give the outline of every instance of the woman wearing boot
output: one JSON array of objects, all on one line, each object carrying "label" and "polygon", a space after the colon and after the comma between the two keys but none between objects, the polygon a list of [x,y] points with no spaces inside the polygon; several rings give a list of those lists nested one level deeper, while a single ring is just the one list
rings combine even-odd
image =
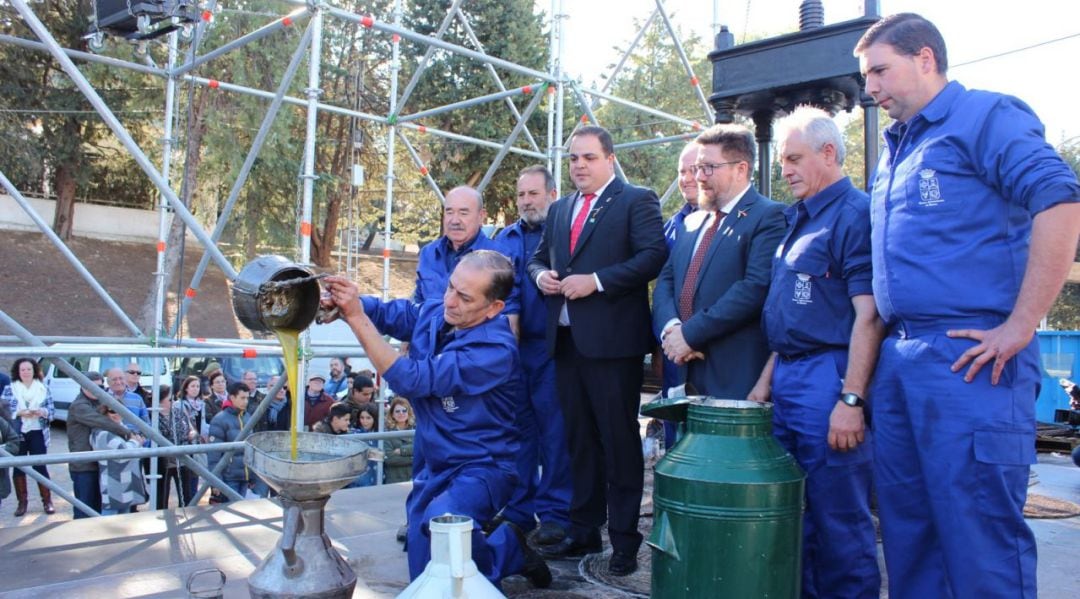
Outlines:
[{"label": "woman wearing boot", "polygon": [[[47,453],[49,441],[49,425],[54,413],[53,401],[48,390],[41,381],[42,372],[37,362],[30,358],[19,358],[14,363],[11,369],[12,384],[4,391],[3,399],[7,400],[17,432],[23,436],[17,455],[38,455]],[[23,516],[27,509],[27,487],[26,476],[21,470],[14,470],[12,477],[16,493],[17,507],[14,515],[18,517]],[[50,515],[56,513],[51,501],[51,494],[48,488],[39,483],[38,487],[45,513]],[[48,478],[48,472],[45,466],[34,466],[35,471]]]}]

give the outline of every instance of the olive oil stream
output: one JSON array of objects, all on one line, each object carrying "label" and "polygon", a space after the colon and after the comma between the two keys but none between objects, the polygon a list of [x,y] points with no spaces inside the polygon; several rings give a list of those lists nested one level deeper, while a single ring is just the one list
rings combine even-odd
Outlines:
[{"label": "olive oil stream", "polygon": [[287,379],[292,399],[292,412],[290,420],[290,459],[295,462],[298,457],[297,439],[300,426],[299,419],[299,412],[300,402],[304,398],[299,394],[298,375],[298,346],[300,331],[293,329],[275,328],[274,331],[282,347],[286,368]]}]

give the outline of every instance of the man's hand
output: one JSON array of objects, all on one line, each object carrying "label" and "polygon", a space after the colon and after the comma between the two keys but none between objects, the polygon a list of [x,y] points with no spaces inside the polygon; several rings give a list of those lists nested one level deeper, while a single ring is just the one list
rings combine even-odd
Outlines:
[{"label": "man's hand", "polygon": [[830,423],[828,435],[828,444],[831,449],[842,452],[853,450],[864,441],[864,433],[865,421],[862,407],[852,407],[838,400],[830,416]]},{"label": "man's hand", "polygon": [[538,278],[538,287],[543,294],[548,295],[555,295],[561,293],[561,287],[558,274],[555,270],[549,270],[543,272]]},{"label": "man's hand", "polygon": [[363,311],[359,298],[359,289],[353,281],[341,276],[331,276],[323,279],[323,283],[330,296],[321,300],[322,307],[331,309],[337,307],[341,316],[345,321]]},{"label": "man's hand", "polygon": [[597,289],[595,277],[591,274],[587,275],[572,275],[567,277],[561,282],[560,291],[565,298],[571,300],[583,298],[595,293]]},{"label": "man's hand", "polygon": [[1000,326],[987,330],[970,329],[950,330],[946,334],[952,338],[969,338],[980,343],[964,352],[951,367],[952,372],[957,372],[970,362],[970,366],[964,376],[965,382],[971,382],[982,368],[992,360],[991,383],[996,385],[1007,362],[1029,344],[1035,333],[1034,329],[1017,326],[1008,320]]},{"label": "man's hand", "polygon": [[683,365],[692,360],[704,358],[704,354],[691,348],[685,340],[682,334],[681,325],[675,325],[666,330],[662,347],[667,357],[677,365]]},{"label": "man's hand", "polygon": [[747,395],[747,400],[759,403],[767,403],[771,396],[771,385],[769,381],[762,378],[761,377]]}]

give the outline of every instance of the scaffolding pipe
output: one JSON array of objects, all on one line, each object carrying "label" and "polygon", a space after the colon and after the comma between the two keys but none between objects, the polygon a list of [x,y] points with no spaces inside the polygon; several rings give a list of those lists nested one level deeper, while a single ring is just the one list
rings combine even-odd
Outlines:
[{"label": "scaffolding pipe", "polygon": [[[69,463],[81,463],[117,459],[136,459],[156,457],[174,457],[178,456],[241,450],[245,447],[246,441],[227,442],[148,448],[99,450],[67,453],[54,453],[19,456],[8,454],[0,459],[0,469],[55,465]],[[365,441],[372,441],[414,437],[415,429],[382,432],[360,433],[351,433],[344,436]]]},{"label": "scaffolding pipe", "polygon": [[[607,76],[601,90],[605,92],[612,86],[621,71],[643,37],[653,23],[658,13],[658,9],[654,9],[643,25],[639,30],[625,51],[621,55],[619,60]],[[594,98],[591,106],[595,109],[599,106],[599,99]]]},{"label": "scaffolding pipe", "polygon": [[[130,423],[143,435],[162,446],[174,446],[157,430],[152,428],[144,421],[133,413],[120,401],[108,394],[96,384],[88,379],[83,373],[69,364],[65,359],[54,359],[54,364],[84,389],[90,391],[97,398],[122,416],[125,421]],[[0,308],[0,322],[17,335],[26,343],[31,345],[42,343],[35,339],[33,335],[5,312]],[[179,456],[183,463],[200,475],[208,479],[212,484],[225,486],[223,482],[206,468],[188,457]],[[238,500],[243,499],[233,490],[226,487],[225,492],[231,499]]]},{"label": "scaffolding pipe", "polygon": [[43,234],[58,248],[61,253],[111,310],[134,335],[142,336],[143,332],[139,328],[128,316],[67,246],[42,218],[28,201],[18,190],[2,171],[0,171],[0,183],[35,223]]},{"label": "scaffolding pipe", "polygon": [[[271,129],[287,91],[293,80],[307,49],[311,36],[311,26],[309,22],[295,50],[274,96],[234,183],[210,238],[216,243],[222,234],[241,191]],[[209,254],[204,250],[188,288],[197,291],[205,274],[209,261]],[[185,293],[176,316],[172,334],[178,334],[180,324],[186,315],[193,297]]]},{"label": "scaffolding pipe", "polygon": [[[457,11],[457,15],[468,38],[480,51],[487,53],[483,46],[475,34],[464,12],[459,8]],[[496,84],[500,91],[506,91],[506,87],[492,65],[488,63],[484,63],[483,65]],[[515,104],[508,97],[504,101],[510,111],[516,119],[520,119],[521,115]],[[533,150],[538,152],[541,151],[528,129],[524,129],[524,133],[528,143]]]},{"label": "scaffolding pipe", "polygon": [[[533,98],[527,106],[524,113],[518,121],[477,187],[477,192],[482,195],[483,191],[490,182],[501,163],[507,154],[512,145],[527,126],[527,122],[543,98],[545,89],[536,90]],[[546,84],[542,87],[546,88]]]},{"label": "scaffolding pipe", "polygon": [[674,190],[678,188],[679,179],[677,176],[668,187],[664,193],[660,198],[660,204],[663,205],[672,194]]},{"label": "scaffolding pipe", "polygon": [[[369,15],[360,15],[329,5],[326,10],[333,16],[349,21],[380,31],[397,35],[415,42],[428,45],[476,60],[481,63],[488,63],[506,70],[533,78],[551,82],[552,77],[547,73],[526,67],[476,51],[427,36],[401,27],[399,20],[395,20],[395,24],[390,24],[380,21]],[[285,0],[290,3],[297,3],[301,0]]]},{"label": "scaffolding pipe", "polygon": [[616,150],[627,149],[650,146],[650,145],[667,144],[694,138],[699,134],[696,132],[688,132],[675,135],[617,144],[613,146]]},{"label": "scaffolding pipe", "polygon": [[554,27],[557,33],[558,45],[557,58],[555,62],[555,76],[557,88],[556,95],[556,112],[555,116],[556,134],[552,157],[554,169],[553,174],[556,187],[556,194],[561,196],[562,174],[562,155],[564,143],[564,112],[565,76],[563,72],[562,65],[565,50],[562,25],[567,17],[563,0],[552,0],[554,8],[557,2],[557,9]]},{"label": "scaffolding pipe", "polygon": [[[502,147],[501,143],[453,133],[413,123],[401,123],[395,126],[402,128],[416,131],[422,133],[426,133],[453,140],[465,142],[480,146],[498,150]],[[509,152],[521,155],[541,159],[545,158],[544,154],[520,148],[511,148]]]},{"label": "scaffolding pipe", "polygon": [[[427,70],[428,63],[434,54],[435,46],[428,45],[423,56],[400,98],[398,98],[395,104],[398,108],[404,107],[423,74]],[[441,40],[453,19],[456,10],[464,0],[455,0],[447,12],[434,35],[435,39]]]},{"label": "scaffolding pipe", "polygon": [[544,81],[527,85],[515,89],[502,91],[461,101],[431,109],[397,117],[398,122],[409,122],[436,115],[461,108],[466,108],[510,97],[529,94],[541,90],[545,85]]},{"label": "scaffolding pipe", "polygon": [[[386,302],[390,296],[390,258],[387,250],[390,246],[392,229],[393,194],[395,179],[395,140],[398,129],[396,123],[391,123],[387,131],[387,144],[386,190],[384,208],[384,243],[381,299]],[[400,37],[392,37],[392,52],[390,72],[390,89],[388,95],[389,108],[388,112],[393,115],[398,109],[396,101],[397,97],[401,63],[400,54]],[[392,14],[396,26],[400,26],[402,15],[402,0],[395,0]]]},{"label": "scaffolding pipe", "polygon": [[575,88],[579,89],[582,93],[606,100],[617,104],[655,116],[666,119],[687,127],[699,127],[700,123],[645,106],[641,104],[615,96],[602,91],[589,88],[580,87],[575,84]]},{"label": "scaffolding pipe", "polygon": [[[101,55],[63,48],[62,52],[69,57],[104,65],[132,70],[134,71],[166,78],[169,74],[163,69],[149,66]],[[48,47],[43,43],[5,34],[0,34],[0,42],[8,43],[17,46],[49,53]]]},{"label": "scaffolding pipe", "polygon": [[693,71],[693,67],[688,58],[684,48],[670,19],[663,7],[663,0],[655,0],[656,4],[656,10],[661,17],[672,39],[676,52],[690,79],[691,85],[694,89],[694,93],[703,109],[706,122],[711,122],[713,118],[713,114],[710,105],[701,88],[699,80]]},{"label": "scaffolding pipe", "polygon": [[64,52],[55,39],[29,6],[25,0],[10,0],[26,23],[45,45],[50,53],[68,75],[128,151],[136,162],[173,206],[175,214],[184,221],[207,250],[212,252],[214,258],[229,280],[235,280],[237,273],[230,263],[211,241],[205,232],[172,190],[157,170],[78,68]]},{"label": "scaffolding pipe", "polygon": [[441,205],[445,204],[445,196],[430,173],[430,169],[426,167],[418,153],[409,141],[400,128],[397,132],[398,136],[402,141],[411,158],[418,169],[439,200]]},{"label": "scaffolding pipe", "polygon": [[[16,346],[0,347],[0,358],[11,357],[18,357],[29,354],[43,358],[65,358],[86,356],[95,357],[203,357],[210,353],[218,357],[252,357],[253,346],[244,347],[235,345],[231,346],[188,347],[145,347],[111,348],[39,346]],[[361,357],[365,354],[355,346],[329,345],[312,345],[308,352],[311,357],[334,357],[344,354]],[[253,353],[257,356],[283,356],[281,346],[265,345]]]},{"label": "scaffolding pipe", "polygon": [[[25,474],[35,480],[38,484],[46,487],[70,503],[79,510],[92,517],[96,517],[101,516],[101,514],[81,501],[71,493],[47,477],[37,472],[30,465],[20,466],[14,463],[11,467],[16,467]],[[14,456],[0,445],[0,463],[11,461],[18,461],[18,457]],[[50,454],[41,454],[43,456]]]},{"label": "scaffolding pipe", "polygon": [[[159,194],[158,204],[159,220],[156,258],[154,310],[154,325],[151,344],[157,348],[159,337],[165,333],[164,318],[165,297],[166,293],[165,254],[169,226],[170,222],[166,199]],[[165,97],[165,112],[163,121],[162,162],[161,172],[164,179],[170,182],[173,136],[174,106],[176,83],[176,78],[170,74],[166,80]],[[151,427],[159,431],[160,397],[160,375],[162,368],[161,358],[155,357],[152,361],[153,376],[151,394]],[[178,33],[174,31],[168,35],[168,46],[167,65],[170,70],[175,67],[178,54]],[[149,501],[151,505],[157,505],[157,481],[160,477],[158,470],[158,464],[155,459],[150,465],[149,478],[156,483],[149,486]]]},{"label": "scaffolding pipe", "polygon": [[290,27],[295,19],[301,18],[310,15],[310,10],[305,7],[294,11],[286,16],[281,17],[250,33],[235,39],[177,68],[170,69],[170,74],[175,77],[186,74],[198,67],[216,58],[233,50],[266,37],[272,34]]}]

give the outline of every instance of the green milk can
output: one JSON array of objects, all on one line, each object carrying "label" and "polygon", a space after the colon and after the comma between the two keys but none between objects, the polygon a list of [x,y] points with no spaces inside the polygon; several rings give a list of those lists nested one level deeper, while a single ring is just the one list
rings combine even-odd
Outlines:
[{"label": "green milk can", "polygon": [[725,400],[703,396],[655,400],[642,408],[642,415],[686,423],[685,433],[656,465],[654,480],[654,527],[646,543],[652,547],[651,596],[664,599],[693,598],[725,599],[799,598],[801,583],[802,521],[805,475],[792,456],[772,436],[772,405],[740,400]]}]

